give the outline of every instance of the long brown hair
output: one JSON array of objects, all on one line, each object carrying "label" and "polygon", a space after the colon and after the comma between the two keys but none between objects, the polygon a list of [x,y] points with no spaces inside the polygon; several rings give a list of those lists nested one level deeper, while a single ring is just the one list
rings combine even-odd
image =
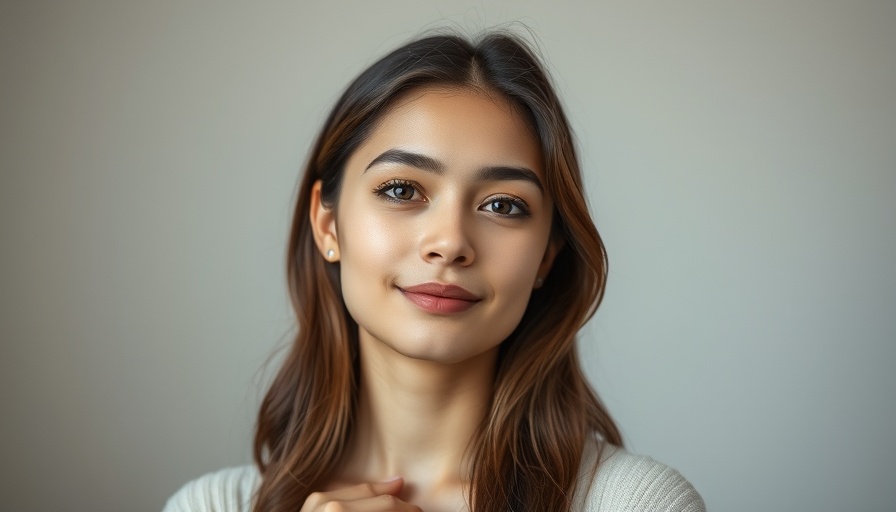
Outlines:
[{"label": "long brown hair", "polygon": [[342,298],[338,265],[326,262],[314,243],[309,216],[312,186],[321,179],[323,204],[336,208],[346,162],[398,96],[412,89],[429,85],[481,88],[505,97],[519,108],[539,139],[546,177],[546,188],[555,203],[553,235],[563,239],[563,245],[543,286],[534,291],[520,324],[501,344],[491,406],[469,448],[473,464],[469,500],[472,509],[481,512],[568,510],[586,441],[595,435],[600,443],[623,444],[618,428],[586,380],[578,360],[574,336],[594,312],[603,297],[607,266],[605,249],[587,209],[577,156],[566,116],[540,62],[524,40],[505,32],[489,32],[472,41],[455,34],[430,35],[405,44],[372,65],[351,83],[333,108],[311,150],[299,191],[288,249],[288,282],[298,325],[296,338],[261,405],[254,445],[254,457],[263,477],[255,504],[255,512],[298,510],[309,494],[324,487],[340,460],[353,427],[359,382],[358,327],[347,311]]}]

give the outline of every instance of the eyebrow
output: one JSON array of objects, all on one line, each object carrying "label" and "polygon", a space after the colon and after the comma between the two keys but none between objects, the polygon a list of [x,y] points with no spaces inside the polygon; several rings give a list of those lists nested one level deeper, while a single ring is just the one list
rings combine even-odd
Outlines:
[{"label": "eyebrow", "polygon": [[[384,163],[397,163],[417,168],[429,172],[440,175],[445,173],[446,165],[438,160],[426,155],[393,148],[384,152],[372,160],[365,168],[364,172],[376,165]],[[540,180],[534,171],[526,167],[508,166],[486,166],[477,170],[477,181],[507,181],[520,180],[530,182],[536,186],[540,191],[544,190]]]}]

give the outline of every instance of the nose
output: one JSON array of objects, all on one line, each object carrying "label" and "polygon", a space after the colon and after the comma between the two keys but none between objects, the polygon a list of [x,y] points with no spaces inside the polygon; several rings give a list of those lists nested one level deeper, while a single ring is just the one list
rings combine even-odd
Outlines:
[{"label": "nose", "polygon": [[475,252],[472,243],[469,223],[473,220],[466,217],[460,208],[440,208],[432,207],[430,211],[431,215],[425,216],[420,248],[421,256],[425,261],[436,264],[468,266],[474,262]]}]

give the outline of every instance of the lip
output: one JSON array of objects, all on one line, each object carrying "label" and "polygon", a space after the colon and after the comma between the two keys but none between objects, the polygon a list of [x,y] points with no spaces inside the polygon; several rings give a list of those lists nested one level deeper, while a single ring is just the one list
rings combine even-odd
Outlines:
[{"label": "lip", "polygon": [[417,306],[430,313],[458,313],[468,310],[482,299],[469,291],[459,286],[431,282],[407,287],[397,287],[406,297]]}]

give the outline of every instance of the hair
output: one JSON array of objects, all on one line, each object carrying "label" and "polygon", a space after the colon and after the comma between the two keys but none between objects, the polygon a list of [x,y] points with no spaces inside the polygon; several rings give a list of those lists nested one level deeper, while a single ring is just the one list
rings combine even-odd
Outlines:
[{"label": "hair", "polygon": [[569,124],[544,68],[524,40],[510,33],[489,31],[472,40],[456,34],[431,35],[409,42],[372,64],[347,87],[330,113],[308,157],[298,195],[288,248],[287,267],[289,289],[298,327],[296,337],[261,404],[254,444],[254,457],[262,476],[254,511],[298,510],[310,494],[327,484],[343,454],[353,427],[359,386],[358,325],[349,314],[342,297],[338,264],[328,263],[315,247],[309,216],[312,186],[320,179],[322,203],[336,208],[346,162],[400,95],[425,86],[470,88],[504,97],[521,112],[538,138],[546,176],[545,188],[554,200],[552,235],[564,241],[543,287],[534,290],[520,323],[500,347],[490,407],[468,449],[473,466],[467,501],[476,512],[569,510],[584,449],[589,439],[622,446],[621,433],[585,378],[579,363],[574,336],[599,306],[605,287],[607,267],[606,251],[586,206],[580,170]]}]

